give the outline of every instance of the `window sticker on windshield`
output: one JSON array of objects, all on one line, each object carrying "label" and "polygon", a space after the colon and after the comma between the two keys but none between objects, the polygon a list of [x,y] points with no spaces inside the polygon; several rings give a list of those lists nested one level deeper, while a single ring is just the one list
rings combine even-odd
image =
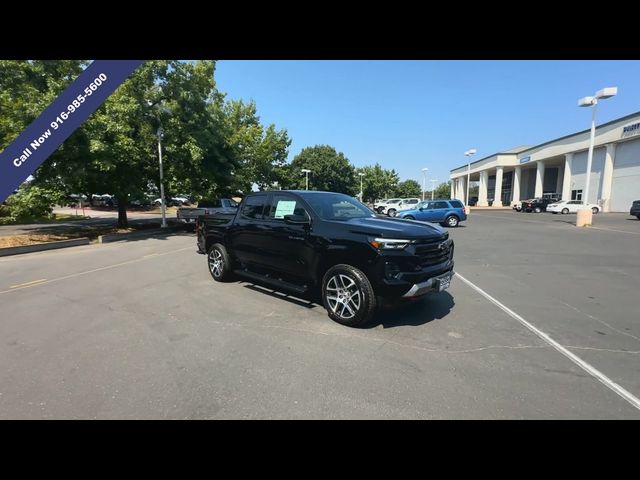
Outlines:
[{"label": "window sticker on windshield", "polygon": [[295,200],[291,201],[287,200],[279,200],[277,204],[274,218],[278,219],[282,219],[286,215],[292,215],[294,212],[296,204]]}]

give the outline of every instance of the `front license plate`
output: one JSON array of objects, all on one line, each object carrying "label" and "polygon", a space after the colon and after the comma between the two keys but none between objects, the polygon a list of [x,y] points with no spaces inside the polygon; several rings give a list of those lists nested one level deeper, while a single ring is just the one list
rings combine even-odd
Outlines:
[{"label": "front license plate", "polygon": [[440,292],[448,288],[449,288],[451,280],[451,275],[446,275],[448,276],[444,276],[439,279],[438,290]]}]

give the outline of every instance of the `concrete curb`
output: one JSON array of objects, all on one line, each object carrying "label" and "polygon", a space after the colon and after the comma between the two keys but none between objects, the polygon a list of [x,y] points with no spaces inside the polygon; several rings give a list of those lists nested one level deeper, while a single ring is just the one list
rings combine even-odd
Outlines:
[{"label": "concrete curb", "polygon": [[89,238],[82,238],[51,242],[39,244],[23,246],[0,248],[0,257],[48,250],[57,249],[90,244]]},{"label": "concrete curb", "polygon": [[156,229],[150,229],[146,231],[126,233],[122,234],[110,234],[98,236],[98,243],[102,244],[105,243],[110,243],[120,241],[125,241],[130,239],[134,239],[155,236],[161,234],[168,234],[183,230],[185,229],[181,224],[177,226],[171,226],[164,229],[160,228]]}]

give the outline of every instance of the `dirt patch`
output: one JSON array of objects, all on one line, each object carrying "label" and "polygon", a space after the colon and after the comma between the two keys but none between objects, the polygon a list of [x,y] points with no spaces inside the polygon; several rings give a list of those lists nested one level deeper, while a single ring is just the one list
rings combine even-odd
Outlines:
[{"label": "dirt patch", "polygon": [[42,235],[32,234],[22,235],[4,236],[0,237],[0,248],[23,246],[57,241],[66,240],[73,238],[78,238],[62,234],[46,234]]},{"label": "dirt patch", "polygon": [[5,236],[0,236],[0,248],[31,245],[71,239],[87,237],[91,240],[97,240],[97,236],[109,234],[120,234],[146,230],[160,227],[159,223],[151,223],[149,224],[136,225],[129,228],[105,227],[91,227],[62,229],[54,233],[47,233],[35,231],[31,234],[24,234]]}]

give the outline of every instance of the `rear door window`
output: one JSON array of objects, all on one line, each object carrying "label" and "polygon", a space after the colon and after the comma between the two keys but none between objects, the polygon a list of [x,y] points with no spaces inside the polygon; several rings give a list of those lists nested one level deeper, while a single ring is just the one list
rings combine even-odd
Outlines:
[{"label": "rear door window", "polygon": [[308,216],[308,215],[302,204],[294,198],[289,196],[276,194],[277,195],[273,195],[271,204],[267,214],[267,219],[284,221],[284,215],[295,215]]},{"label": "rear door window", "polygon": [[242,210],[242,215],[244,218],[255,219],[263,219],[263,212],[266,202],[267,195],[254,195],[256,196],[247,197],[244,203]]},{"label": "rear door window", "polygon": [[449,205],[446,203],[448,202],[439,201],[441,202],[433,202],[433,207],[431,208],[438,209],[444,209],[449,208]]},{"label": "rear door window", "polygon": [[459,201],[455,200],[453,200],[449,202],[452,207],[455,208],[463,208],[463,204]]}]

